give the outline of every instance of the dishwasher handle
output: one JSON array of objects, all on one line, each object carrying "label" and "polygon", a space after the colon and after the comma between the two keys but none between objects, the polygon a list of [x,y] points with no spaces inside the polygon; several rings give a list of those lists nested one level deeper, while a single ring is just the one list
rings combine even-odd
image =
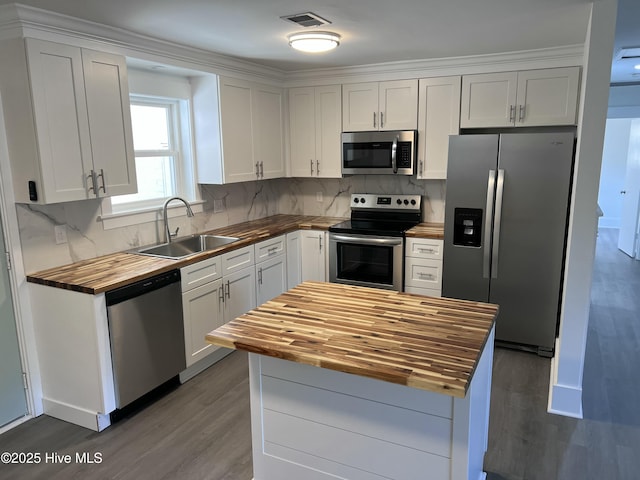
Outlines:
[{"label": "dishwasher handle", "polygon": [[105,293],[106,307],[111,306],[161,288],[181,281],[180,270],[177,269],[167,272],[123,286]]}]

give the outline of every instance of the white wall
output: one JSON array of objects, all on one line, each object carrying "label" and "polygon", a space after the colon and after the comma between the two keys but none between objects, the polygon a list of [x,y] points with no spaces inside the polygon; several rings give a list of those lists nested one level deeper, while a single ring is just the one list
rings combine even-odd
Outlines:
[{"label": "white wall", "polygon": [[598,203],[604,214],[599,220],[599,228],[620,228],[622,209],[622,197],[621,192],[624,188],[630,131],[632,119],[625,118],[617,119],[608,118],[606,125],[598,201]]},{"label": "white wall", "polygon": [[610,91],[608,113],[607,118],[633,118],[640,117],[640,85],[625,85],[623,86],[611,86]]},{"label": "white wall", "polygon": [[609,90],[610,73],[616,21],[617,0],[602,0],[592,3],[591,18],[586,40],[585,63],[581,95],[581,106],[568,240],[567,255],[560,327],[555,356],[552,360],[548,411],[582,419],[582,384],[590,304],[590,297],[597,228],[597,200]]}]

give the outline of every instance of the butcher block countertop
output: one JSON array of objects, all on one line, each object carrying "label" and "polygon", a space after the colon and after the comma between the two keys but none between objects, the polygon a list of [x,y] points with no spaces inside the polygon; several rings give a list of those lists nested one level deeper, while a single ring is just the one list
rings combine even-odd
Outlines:
[{"label": "butcher block countertop", "polygon": [[[120,252],[82,261],[29,274],[26,279],[29,282],[91,294],[101,293],[168,271],[201,261],[205,259],[273,237],[297,230],[304,229],[326,230],[331,226],[344,220],[340,217],[289,215],[280,214],[257,220],[240,223],[201,233],[238,237],[239,241],[211,250],[180,259],[170,259]],[[429,238],[442,238],[438,232],[442,230],[442,224],[423,223],[413,229],[412,236],[423,236]]]},{"label": "butcher block countertop", "polygon": [[327,230],[331,225],[341,222],[345,218],[335,217],[292,215],[275,215],[261,219],[237,224],[201,233],[238,237],[240,240],[213,250],[209,250],[180,259],[169,259],[123,252],[115,253],[37,272],[27,275],[28,282],[92,294],[102,293],[155,275],[201,261],[205,259],[273,237],[297,230],[304,229]]},{"label": "butcher block countertop", "polygon": [[205,338],[212,344],[390,382],[461,398],[465,396],[474,372],[498,312],[498,305],[452,299],[431,297],[371,288],[319,282],[305,282],[209,333]]},{"label": "butcher block countertop", "polygon": [[424,238],[443,239],[444,237],[444,223],[432,223],[424,222],[406,231],[405,235],[408,237]]}]

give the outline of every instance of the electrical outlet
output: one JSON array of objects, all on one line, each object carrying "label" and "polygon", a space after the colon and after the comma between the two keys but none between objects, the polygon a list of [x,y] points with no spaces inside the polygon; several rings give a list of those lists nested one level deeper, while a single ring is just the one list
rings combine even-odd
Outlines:
[{"label": "electrical outlet", "polygon": [[56,244],[62,244],[67,243],[67,234],[66,225],[55,225],[54,227],[55,241]]},{"label": "electrical outlet", "polygon": [[323,193],[322,191],[318,191],[317,193],[316,191],[316,200],[318,203],[322,203],[323,201]]},{"label": "electrical outlet", "polygon": [[225,202],[224,198],[220,198],[222,199],[214,199],[213,202],[213,212],[215,213],[219,213],[224,212],[225,208]]}]

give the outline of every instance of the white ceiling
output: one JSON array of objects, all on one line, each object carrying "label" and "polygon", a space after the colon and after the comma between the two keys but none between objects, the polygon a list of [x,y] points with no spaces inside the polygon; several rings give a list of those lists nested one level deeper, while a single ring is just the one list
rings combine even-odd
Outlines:
[{"label": "white ceiling", "polygon": [[[589,14],[589,0],[271,0],[22,0],[20,3],[174,42],[237,57],[285,71],[291,71],[418,59],[426,59],[485,54],[584,44]],[[342,45],[334,52],[312,55],[296,52],[287,45],[287,34],[306,29],[281,19],[281,16],[311,11],[333,23],[319,29],[334,31],[342,36]],[[616,47],[640,47],[640,2],[636,0],[619,0],[621,7]],[[640,82],[640,75],[632,77],[632,64],[619,72],[615,67],[612,82]],[[0,4],[14,3],[10,0],[0,0]]]}]

